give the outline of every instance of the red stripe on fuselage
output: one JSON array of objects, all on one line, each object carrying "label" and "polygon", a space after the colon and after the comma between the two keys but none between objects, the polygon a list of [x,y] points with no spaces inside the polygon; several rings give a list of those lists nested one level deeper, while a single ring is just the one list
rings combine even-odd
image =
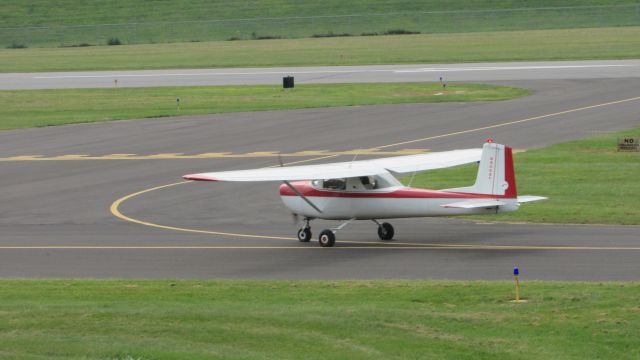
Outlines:
[{"label": "red stripe on fuselage", "polygon": [[[463,199],[488,198],[504,198],[505,196],[451,192],[434,190],[410,188],[403,188],[387,192],[377,191],[336,191],[321,189],[317,189],[313,187],[307,182],[295,182],[291,184],[305,197],[320,197],[359,198],[417,198],[415,199],[432,198]],[[280,196],[299,196],[286,185],[280,185]]]}]

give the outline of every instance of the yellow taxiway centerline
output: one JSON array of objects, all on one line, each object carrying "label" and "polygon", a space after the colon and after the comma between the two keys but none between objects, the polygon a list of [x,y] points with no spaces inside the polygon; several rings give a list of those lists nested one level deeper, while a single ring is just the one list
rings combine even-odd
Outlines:
[{"label": "yellow taxiway centerline", "polygon": [[202,159],[235,158],[300,157],[335,156],[346,155],[363,155],[396,156],[422,154],[427,153],[430,149],[402,149],[395,151],[380,151],[376,149],[358,149],[354,150],[340,151],[318,150],[309,150],[292,153],[281,153],[274,151],[251,152],[247,153],[215,152],[186,155],[182,153],[165,153],[144,155],[132,154],[113,154],[99,155],[75,154],[48,156],[42,155],[24,155],[5,157],[0,157],[0,161],[72,161],[105,160],[165,160],[188,159]]},{"label": "yellow taxiway centerline", "polygon": [[[348,245],[344,246],[339,245],[329,249],[394,249],[399,250],[403,249],[418,250],[514,250],[548,250],[579,251],[639,251],[640,247],[625,247],[569,246],[532,246],[524,245],[520,246],[516,245],[460,245],[438,244],[417,244],[402,246],[380,244],[376,246],[369,245],[363,246]],[[262,249],[267,250],[278,249],[307,250],[314,250],[327,249],[316,246],[191,246],[187,245],[183,246],[79,246],[36,246],[0,246],[1,250],[49,250],[66,249],[89,250],[93,249],[98,250],[195,250],[200,249],[253,250]],[[361,242],[353,241],[341,241],[340,243],[346,243],[357,244]]]}]

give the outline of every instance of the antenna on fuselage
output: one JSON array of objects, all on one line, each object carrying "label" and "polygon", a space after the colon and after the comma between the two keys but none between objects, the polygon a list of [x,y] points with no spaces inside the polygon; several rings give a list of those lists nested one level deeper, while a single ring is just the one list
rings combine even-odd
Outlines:
[{"label": "antenna on fuselage", "polygon": [[349,168],[351,168],[351,166],[358,156],[359,154],[359,149],[358,152],[356,152],[355,156],[354,156],[349,165]]}]

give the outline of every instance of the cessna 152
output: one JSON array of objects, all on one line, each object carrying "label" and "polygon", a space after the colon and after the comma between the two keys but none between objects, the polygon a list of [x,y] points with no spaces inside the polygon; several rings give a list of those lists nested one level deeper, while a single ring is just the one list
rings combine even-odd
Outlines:
[{"label": "cessna 152", "polygon": [[[335,245],[335,233],[354,220],[371,220],[378,225],[378,235],[381,240],[392,240],[395,229],[387,222],[379,223],[381,219],[479,214],[492,214],[517,210],[521,203],[547,199],[540,196],[517,196],[516,185],[511,148],[488,140],[481,149],[470,149],[346,162],[312,165],[266,168],[185,175],[186,180],[255,182],[262,181],[281,182],[280,195],[285,205],[295,216],[302,215],[305,222],[296,235],[301,242],[309,242],[312,236],[310,224],[312,219],[346,220],[336,228],[323,230],[319,236],[319,244],[325,248]],[[479,161],[477,177],[474,186],[441,190],[428,190],[404,186],[396,177],[423,171],[456,166]]]}]

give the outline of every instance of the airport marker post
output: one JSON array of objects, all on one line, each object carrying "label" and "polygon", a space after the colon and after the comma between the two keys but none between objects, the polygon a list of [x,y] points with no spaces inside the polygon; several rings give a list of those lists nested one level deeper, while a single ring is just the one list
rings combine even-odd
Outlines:
[{"label": "airport marker post", "polygon": [[512,300],[512,302],[520,303],[521,302],[525,302],[528,300],[520,299],[520,292],[519,273],[519,268],[515,267],[513,270],[514,279],[515,283],[515,300]]}]

